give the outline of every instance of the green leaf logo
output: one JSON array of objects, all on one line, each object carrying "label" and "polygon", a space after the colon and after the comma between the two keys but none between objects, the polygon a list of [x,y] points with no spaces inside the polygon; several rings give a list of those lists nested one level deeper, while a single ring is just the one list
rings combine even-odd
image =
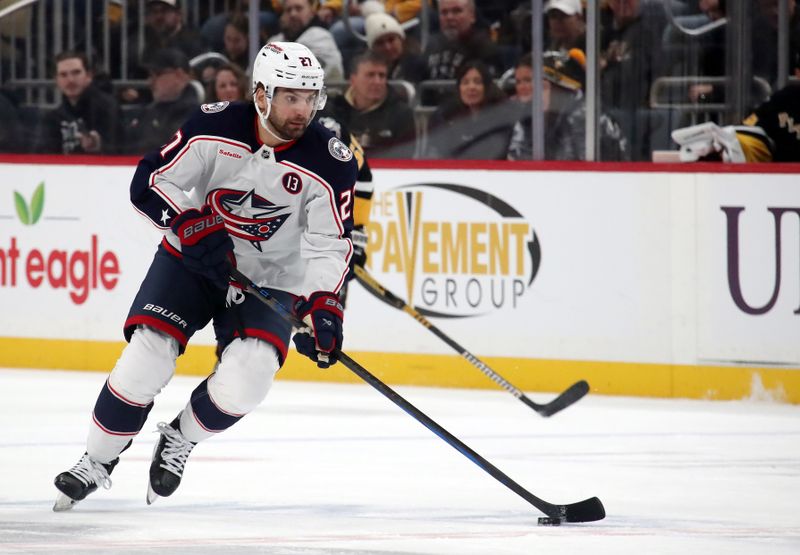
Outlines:
[{"label": "green leaf logo", "polygon": [[14,191],[14,197],[16,210],[19,218],[23,224],[28,225],[30,224],[30,220],[27,205],[25,200],[20,193]]},{"label": "green leaf logo", "polygon": [[40,218],[43,210],[45,197],[44,188],[44,182],[41,181],[34,192],[31,202],[30,214],[31,220],[31,225],[36,224]]},{"label": "green leaf logo", "polygon": [[37,223],[41,216],[43,211],[45,195],[44,188],[44,182],[40,182],[33,194],[29,208],[24,197],[18,192],[14,190],[14,197],[17,214],[21,222],[26,225],[33,225]]}]

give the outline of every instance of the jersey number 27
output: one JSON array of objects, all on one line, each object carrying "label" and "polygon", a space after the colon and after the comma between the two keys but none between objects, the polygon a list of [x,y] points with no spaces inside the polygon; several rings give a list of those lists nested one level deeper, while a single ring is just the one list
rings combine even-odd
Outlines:
[{"label": "jersey number 27", "polygon": [[340,194],[340,214],[342,221],[346,220],[351,216],[352,210],[352,206],[353,190],[348,190],[344,191]]}]

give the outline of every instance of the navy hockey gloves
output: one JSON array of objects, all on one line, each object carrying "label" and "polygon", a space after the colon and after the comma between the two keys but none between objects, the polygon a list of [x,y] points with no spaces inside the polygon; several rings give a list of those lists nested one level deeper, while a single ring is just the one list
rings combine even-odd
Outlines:
[{"label": "navy hockey gloves", "polygon": [[327,368],[337,361],[335,350],[341,348],[343,337],[342,325],[343,321],[343,308],[335,294],[328,292],[315,292],[307,299],[300,297],[295,304],[294,311],[309,327],[313,337],[306,330],[295,334],[293,340],[298,352],[310,358],[321,368]]},{"label": "navy hockey gloves", "polygon": [[213,212],[210,206],[204,205],[201,210],[189,209],[177,215],[171,223],[171,229],[180,239],[183,263],[191,271],[199,274],[209,279],[216,287],[227,290],[231,265],[235,265],[235,259],[233,253],[234,245],[224,226],[223,217]]}]

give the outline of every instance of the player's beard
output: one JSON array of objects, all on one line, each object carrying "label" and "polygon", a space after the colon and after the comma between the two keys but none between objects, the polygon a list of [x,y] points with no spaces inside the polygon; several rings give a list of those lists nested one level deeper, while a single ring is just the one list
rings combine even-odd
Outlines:
[{"label": "player's beard", "polygon": [[310,123],[310,119],[300,119],[300,118],[280,120],[273,112],[268,117],[268,123],[272,128],[277,136],[285,140],[295,140],[301,137]]}]

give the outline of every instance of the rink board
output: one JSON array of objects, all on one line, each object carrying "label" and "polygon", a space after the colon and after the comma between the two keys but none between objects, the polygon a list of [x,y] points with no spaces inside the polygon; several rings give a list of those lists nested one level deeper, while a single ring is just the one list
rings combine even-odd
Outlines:
[{"label": "rink board", "polygon": [[[800,197],[795,166],[769,167],[770,173],[712,172],[703,167],[692,173],[654,165],[440,164],[382,164],[374,170],[376,190],[370,224],[370,272],[382,284],[426,314],[434,324],[522,390],[556,392],[578,379],[587,379],[599,393],[725,399],[760,396],[800,403]],[[106,166],[89,157],[67,165],[58,157],[16,158],[0,166],[0,305],[0,362],[1,366],[109,370],[122,349],[121,324],[157,245],[160,233],[133,210],[126,191],[136,163],[126,158]],[[346,323],[347,351],[389,383],[488,388],[497,387],[407,314],[388,307],[354,284],[349,295]],[[179,365],[179,372],[207,374],[213,362],[213,337],[209,329],[198,334]],[[356,379],[343,368],[321,371],[292,355],[281,374],[284,378],[340,381]]]}]

